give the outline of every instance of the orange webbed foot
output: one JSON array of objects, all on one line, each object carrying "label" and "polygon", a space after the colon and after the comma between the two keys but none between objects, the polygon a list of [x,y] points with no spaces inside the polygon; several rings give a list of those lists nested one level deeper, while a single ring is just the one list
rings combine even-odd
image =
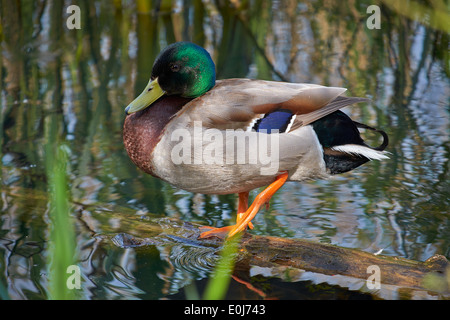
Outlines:
[{"label": "orange webbed foot", "polygon": [[267,204],[273,195],[281,188],[287,180],[288,176],[288,172],[284,172],[278,176],[277,176],[276,180],[260,193],[257,196],[250,207],[246,211],[242,216],[237,223],[229,233],[228,236],[230,238],[237,234],[237,233],[242,232],[245,228],[251,224],[251,220],[255,217],[259,210],[262,205]]},{"label": "orange webbed foot", "polygon": [[237,218],[237,222],[235,225],[219,228],[205,227],[201,227],[201,229],[211,229],[208,231],[202,232],[199,238],[207,238],[215,236],[221,239],[230,238],[243,231],[248,227],[253,230],[253,225],[251,221],[256,215],[262,205],[266,204],[268,207],[268,202],[275,193],[287,180],[288,176],[288,172],[284,172],[277,177],[276,180],[272,183],[257,196],[251,206],[248,208],[248,192],[239,193],[239,201]]},{"label": "orange webbed foot", "polygon": [[222,239],[225,239],[230,231],[234,226],[233,224],[232,226],[228,226],[219,228],[204,226],[203,226],[198,229],[203,230],[208,230],[201,233],[199,237],[200,239],[204,239],[208,238],[215,237]]}]

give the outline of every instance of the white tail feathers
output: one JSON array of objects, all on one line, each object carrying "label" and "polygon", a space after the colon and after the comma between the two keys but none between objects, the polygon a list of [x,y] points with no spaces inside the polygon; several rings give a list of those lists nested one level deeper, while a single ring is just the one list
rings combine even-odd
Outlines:
[{"label": "white tail feathers", "polygon": [[347,144],[345,145],[336,146],[332,147],[332,151],[333,150],[350,154],[355,155],[363,156],[371,160],[378,160],[389,159],[388,155],[387,157],[388,152],[375,150],[368,147],[361,145],[351,144]]}]

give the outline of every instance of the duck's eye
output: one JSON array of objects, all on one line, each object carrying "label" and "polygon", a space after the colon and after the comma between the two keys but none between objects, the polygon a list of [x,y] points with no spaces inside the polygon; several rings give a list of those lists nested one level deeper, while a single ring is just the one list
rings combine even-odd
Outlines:
[{"label": "duck's eye", "polygon": [[175,63],[171,64],[170,63],[170,67],[171,71],[176,72],[178,72],[180,69],[180,65]]}]

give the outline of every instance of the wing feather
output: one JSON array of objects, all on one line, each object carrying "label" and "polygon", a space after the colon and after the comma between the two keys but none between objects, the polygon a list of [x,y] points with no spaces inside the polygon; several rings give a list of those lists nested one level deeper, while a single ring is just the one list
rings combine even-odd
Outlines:
[{"label": "wing feather", "polygon": [[302,84],[270,81],[243,79],[228,79],[218,81],[215,87],[204,95],[191,101],[178,113],[190,117],[190,121],[202,121],[202,125],[207,128],[228,129],[246,129],[254,120],[262,115],[281,109],[287,109],[297,115],[296,124],[306,125],[342,107],[360,100],[340,96],[347,89],[336,87],[328,87],[312,84]]}]

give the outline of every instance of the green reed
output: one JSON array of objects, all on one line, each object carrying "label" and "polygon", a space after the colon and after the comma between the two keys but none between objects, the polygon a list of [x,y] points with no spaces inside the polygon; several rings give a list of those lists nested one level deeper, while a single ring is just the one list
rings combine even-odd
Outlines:
[{"label": "green reed", "polygon": [[48,278],[49,282],[48,291],[48,295],[49,299],[62,300],[76,299],[76,289],[70,288],[68,282],[72,273],[68,273],[68,267],[76,264],[76,240],[74,227],[74,223],[70,215],[70,196],[68,188],[67,174],[68,154],[68,147],[60,143],[58,137],[58,121],[57,116],[51,114],[46,125],[46,136],[45,155],[46,173],[48,185],[49,199],[49,240],[47,257],[48,265]]},{"label": "green reed", "polygon": [[215,267],[215,269],[210,278],[204,293],[204,300],[221,300],[225,298],[233,271],[241,237],[242,236],[238,235],[230,239],[225,242],[221,251],[219,260]]},{"label": "green reed", "polygon": [[74,265],[76,260],[76,251],[75,236],[73,222],[70,216],[69,201],[66,172],[67,152],[63,146],[56,147],[56,156],[53,160],[53,166],[47,170],[50,195],[50,209],[49,213],[50,223],[50,229],[48,258],[49,298],[58,300],[75,299],[75,293],[74,289],[69,289],[67,282],[70,275],[67,271],[69,266]]}]

